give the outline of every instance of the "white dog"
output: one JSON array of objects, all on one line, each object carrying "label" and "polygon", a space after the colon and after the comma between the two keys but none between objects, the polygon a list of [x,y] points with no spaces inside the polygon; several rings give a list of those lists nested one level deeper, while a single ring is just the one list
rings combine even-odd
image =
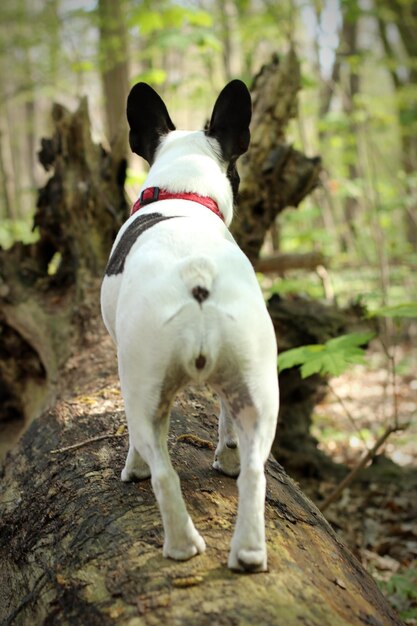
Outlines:
[{"label": "white dog", "polygon": [[140,197],[114,243],[102,287],[101,301],[104,323],[117,346],[119,371],[129,430],[129,451],[121,477],[124,482],[150,477],[162,516],[165,537],[163,555],[178,560],[185,560],[205,550],[205,542],[195,528],[184,503],[178,476],[171,463],[167,446],[170,406],[178,390],[189,383],[208,383],[220,396],[219,438],[213,467],[231,476],[238,475],[239,501],[237,519],[228,562],[230,569],[262,571],[267,567],[264,520],[265,483],[264,466],[274,438],[278,409],[277,356],[275,334],[253,268],[229,232],[239,180],[235,165],[237,158],[247,150],[250,137],[251,101],[246,85],[235,79],[225,87],[216,101],[210,122],[204,131],[176,131],[162,98],[149,86],[141,82],[133,87],[128,97],[127,112],[132,150],[147,160],[151,167]]}]

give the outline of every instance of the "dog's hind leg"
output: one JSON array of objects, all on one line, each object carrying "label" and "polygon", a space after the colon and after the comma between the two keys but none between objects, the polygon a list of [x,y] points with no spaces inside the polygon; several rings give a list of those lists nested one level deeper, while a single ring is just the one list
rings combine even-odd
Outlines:
[{"label": "dog's hind leg", "polygon": [[163,552],[164,556],[179,560],[185,560],[205,551],[205,542],[197,531],[187,511],[181,491],[179,478],[172,465],[169,455],[167,442],[170,406],[174,394],[162,391],[157,387],[137,378],[128,381],[122,377],[122,387],[128,421],[130,440],[134,450],[132,454],[133,459],[138,452],[143,462],[150,467],[152,485],[162,516],[164,532],[164,545]]},{"label": "dog's hind leg", "polygon": [[278,409],[278,397],[276,381],[261,385],[258,390],[253,383],[249,394],[249,386],[242,382],[233,386],[233,394],[228,397],[229,410],[236,424],[240,450],[240,474],[237,482],[239,494],[238,513],[228,563],[231,569],[250,571],[265,571],[267,567],[264,514],[266,482],[264,470],[264,465],[268,457],[274,436]]},{"label": "dog's hind leg", "polygon": [[214,460],[213,465],[215,469],[233,477],[238,476],[240,469],[240,465],[238,439],[233,418],[230,412],[227,402],[220,396],[221,408],[219,418],[219,438]]},{"label": "dog's hind leg", "polygon": [[143,480],[149,478],[151,474],[149,466],[140,455],[134,445],[131,436],[129,436],[129,449],[124,468],[121,474],[121,480],[124,482],[133,482]]}]

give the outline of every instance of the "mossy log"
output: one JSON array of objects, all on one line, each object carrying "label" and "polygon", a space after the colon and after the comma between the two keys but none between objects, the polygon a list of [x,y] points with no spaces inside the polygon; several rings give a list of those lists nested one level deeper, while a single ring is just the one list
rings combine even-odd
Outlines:
[{"label": "mossy log", "polygon": [[[304,624],[311,626],[386,626],[402,624],[374,582],[326,522],[316,507],[306,498],[277,462],[271,460],[266,465],[267,483],[266,520],[269,571],[261,574],[236,574],[227,569],[226,563],[237,506],[236,480],[217,473],[211,466],[217,434],[217,404],[207,391],[192,390],[177,397],[171,417],[170,448],[190,514],[207,543],[207,552],[183,563],[162,558],[163,531],[160,517],[149,480],[135,484],[122,483],[119,478],[127,448],[127,437],[119,433],[125,418],[115,384],[115,366],[97,365],[96,350],[89,347],[85,371],[77,365],[80,380],[92,370],[97,373],[90,387],[78,389],[78,397],[68,397],[33,423],[16,448],[8,456],[0,489],[0,623],[6,626],[135,626],[164,624],[183,626],[246,625],[269,626]],[[82,447],[64,450],[68,445],[82,442]]]}]

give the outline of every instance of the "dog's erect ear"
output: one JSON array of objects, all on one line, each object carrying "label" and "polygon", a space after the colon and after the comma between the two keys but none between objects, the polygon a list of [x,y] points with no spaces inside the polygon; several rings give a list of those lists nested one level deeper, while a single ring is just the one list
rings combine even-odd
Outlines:
[{"label": "dog's erect ear", "polygon": [[216,138],[221,146],[223,158],[227,161],[231,161],[235,160],[248,149],[250,138],[249,124],[251,119],[252,107],[250,94],[245,84],[239,80],[233,80],[225,86],[219,95],[215,104],[211,118],[206,133],[209,136]]},{"label": "dog's erect ear", "polygon": [[164,102],[154,89],[145,83],[137,83],[130,91],[127,101],[127,117],[130,128],[129,141],[132,151],[146,159],[150,165],[152,164],[156,150],[162,136],[175,129]]}]

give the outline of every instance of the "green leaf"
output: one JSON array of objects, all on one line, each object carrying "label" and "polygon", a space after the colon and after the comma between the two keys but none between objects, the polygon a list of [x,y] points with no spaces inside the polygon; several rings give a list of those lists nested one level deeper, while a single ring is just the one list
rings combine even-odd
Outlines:
[{"label": "green leaf", "polygon": [[370,341],[376,334],[372,331],[368,331],[366,332],[351,333],[334,338],[327,341],[325,345],[333,349],[345,348],[354,347],[358,347],[364,345]]},{"label": "green leaf", "polygon": [[146,35],[158,30],[164,29],[164,22],[162,14],[159,12],[146,10],[148,11],[141,11],[137,24],[139,26],[141,34]]},{"label": "green leaf", "polygon": [[383,307],[373,311],[369,312],[368,317],[375,317],[406,318],[417,318],[417,301],[413,301],[415,302],[403,303],[399,304],[399,305]]},{"label": "green leaf", "polygon": [[190,25],[210,28],[213,24],[213,17],[208,12],[201,10],[195,11],[189,11],[187,14],[188,21]]},{"label": "green leaf", "polygon": [[154,68],[156,69],[150,69],[139,74],[134,77],[132,84],[141,81],[147,82],[156,85],[160,85],[164,83],[167,77],[167,73],[162,69]]},{"label": "green leaf", "polygon": [[304,346],[297,348],[291,349],[279,354],[278,361],[280,371],[291,368],[297,365],[301,365],[310,359],[313,354],[324,349],[324,346],[317,344],[312,345]]},{"label": "green leaf", "polygon": [[365,332],[361,333],[352,333],[333,338],[329,340],[324,344],[316,344],[299,347],[291,350],[288,350],[279,355],[278,362],[280,373],[284,370],[297,366],[301,366],[301,377],[305,378],[314,374],[337,376],[341,375],[351,364],[363,363],[365,354],[364,349],[360,347],[370,341],[374,336],[374,332]]}]

